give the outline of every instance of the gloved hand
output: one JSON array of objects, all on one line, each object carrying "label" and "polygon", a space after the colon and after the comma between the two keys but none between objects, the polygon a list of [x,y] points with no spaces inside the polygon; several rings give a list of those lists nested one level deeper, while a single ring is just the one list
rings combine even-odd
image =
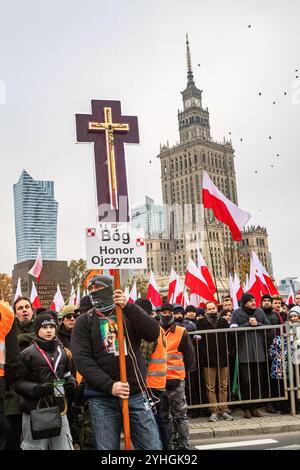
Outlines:
[{"label": "gloved hand", "polygon": [[40,383],[42,384],[38,384],[35,388],[35,391],[39,398],[40,397],[44,397],[53,395],[54,391],[54,387],[52,383]]},{"label": "gloved hand", "polygon": [[64,383],[64,390],[66,394],[67,395],[71,395],[74,391],[75,393],[76,387],[77,385],[75,380],[70,380]]}]

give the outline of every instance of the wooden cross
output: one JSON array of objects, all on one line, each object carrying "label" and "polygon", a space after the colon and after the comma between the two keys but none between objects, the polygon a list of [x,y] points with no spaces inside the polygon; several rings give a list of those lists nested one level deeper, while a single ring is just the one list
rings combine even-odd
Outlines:
[{"label": "wooden cross", "polygon": [[121,105],[119,101],[92,100],[92,115],[80,114],[76,114],[76,120],[77,142],[94,142],[95,165],[98,209],[98,217],[99,221],[104,219],[108,222],[126,222],[130,220],[125,156],[124,149],[124,143],[139,143],[139,139],[137,117],[121,115]]}]

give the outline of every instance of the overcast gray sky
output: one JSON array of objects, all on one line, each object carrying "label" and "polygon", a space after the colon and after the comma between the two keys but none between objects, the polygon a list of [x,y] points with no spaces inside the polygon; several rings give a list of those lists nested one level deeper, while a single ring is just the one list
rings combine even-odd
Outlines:
[{"label": "overcast gray sky", "polygon": [[55,180],[55,198],[59,203],[58,258],[68,260],[85,256],[84,227],[95,224],[96,212],[92,146],[75,144],[74,113],[90,113],[90,99],[121,99],[123,114],[139,116],[141,145],[126,146],[126,153],[131,205],[142,203],[146,194],[161,202],[160,166],[157,158],[160,142],[177,143],[177,109],[182,107],[180,92],[186,85],[185,32],[189,33],[192,61],[196,83],[203,91],[203,104],[209,108],[212,138],[220,140],[230,132],[235,150],[239,205],[252,214],[251,223],[267,226],[275,277],[300,276],[299,234],[300,141],[299,136],[300,97],[300,79],[294,69],[300,69],[300,4],[298,0],[208,0],[117,0],[110,2],[99,0],[9,0],[0,0],[0,103],[6,90],[6,102],[0,105],[0,149],[1,163],[0,186],[0,272],[10,272],[16,260],[13,200],[13,186],[24,167],[34,179]]}]

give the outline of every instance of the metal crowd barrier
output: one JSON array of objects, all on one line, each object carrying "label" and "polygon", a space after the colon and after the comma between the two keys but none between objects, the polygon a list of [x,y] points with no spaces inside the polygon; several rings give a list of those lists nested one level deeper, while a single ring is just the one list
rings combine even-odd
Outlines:
[{"label": "metal crowd barrier", "polygon": [[[290,327],[286,324],[282,325],[261,326],[248,328],[234,327],[222,329],[200,330],[189,332],[193,342],[196,356],[196,364],[186,377],[186,395],[189,409],[206,408],[217,406],[225,407],[229,405],[244,405],[256,403],[287,401],[290,395],[291,412],[295,415],[295,393],[300,399],[300,386],[299,367],[293,363],[293,343],[295,339],[290,331]],[[212,386],[208,379],[205,384],[204,371],[204,363],[207,358],[207,367],[210,371],[213,367],[217,368],[215,389],[216,401],[209,402],[207,393],[211,394],[207,385]],[[224,359],[224,355],[220,356],[222,349],[224,353],[224,343],[227,362],[227,400],[220,401],[222,390],[220,377],[221,373],[220,358]],[[270,354],[270,346],[277,342],[277,366],[280,370],[280,378],[271,378],[271,368],[274,361]],[[259,350],[264,352],[265,361],[259,361]],[[208,344],[213,342],[215,346],[215,352],[209,349]],[[213,355],[217,357],[217,363],[212,365]],[[242,346],[245,353],[239,357]],[[254,351],[255,357],[251,357],[251,350]],[[294,387],[294,374],[297,382]],[[299,364],[300,362],[300,345],[299,347]],[[224,381],[223,382],[223,399],[224,397]],[[224,370],[222,374],[224,380]]]}]

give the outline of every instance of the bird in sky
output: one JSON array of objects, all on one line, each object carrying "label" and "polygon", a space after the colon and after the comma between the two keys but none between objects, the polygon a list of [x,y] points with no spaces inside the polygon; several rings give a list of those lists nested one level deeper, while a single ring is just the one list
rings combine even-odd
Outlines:
[{"label": "bird in sky", "polygon": [[272,137],[270,135],[269,137],[270,141]]},{"label": "bird in sky", "polygon": [[248,25],[248,28],[251,28],[251,25]]},{"label": "bird in sky", "polygon": [[260,97],[262,94],[261,92],[258,93]]}]

